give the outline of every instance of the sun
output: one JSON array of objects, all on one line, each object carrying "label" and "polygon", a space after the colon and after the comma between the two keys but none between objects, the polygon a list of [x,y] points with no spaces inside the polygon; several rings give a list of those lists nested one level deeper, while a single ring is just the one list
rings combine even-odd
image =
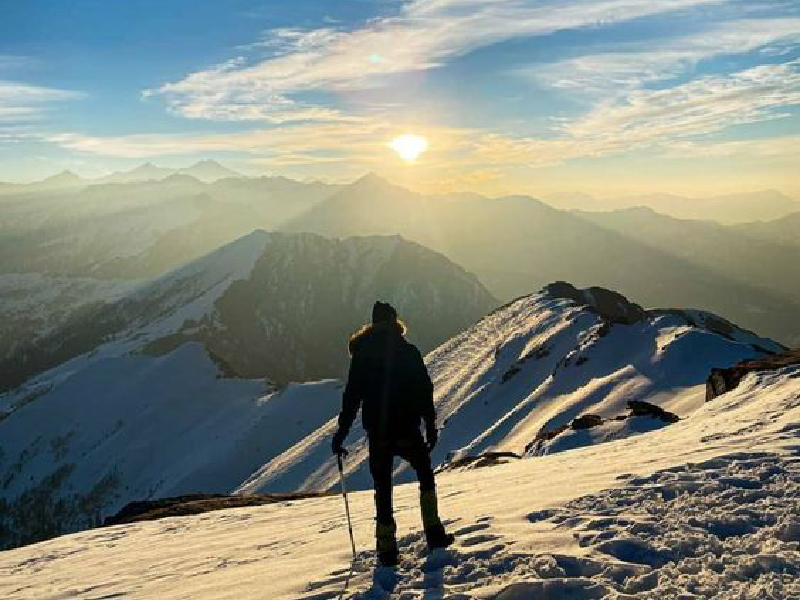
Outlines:
[{"label": "sun", "polygon": [[426,138],[422,136],[414,134],[403,134],[393,139],[388,145],[407,163],[414,163],[419,156],[428,148],[428,142]]}]

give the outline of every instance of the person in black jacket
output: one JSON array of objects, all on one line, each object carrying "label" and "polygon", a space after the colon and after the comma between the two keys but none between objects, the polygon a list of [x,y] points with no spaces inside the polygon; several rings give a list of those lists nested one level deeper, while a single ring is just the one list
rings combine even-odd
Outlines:
[{"label": "person in black jacket", "polygon": [[[389,303],[375,302],[372,313],[372,323],[363,327],[350,338],[349,346],[351,362],[336,433],[332,443],[333,452],[338,455],[347,454],[342,445],[361,406],[362,420],[369,441],[369,467],[374,482],[376,511],[376,544],[379,561],[384,565],[397,565],[398,553],[392,503],[392,474],[394,457],[398,456],[407,461],[415,471],[420,485],[420,504],[425,535],[430,549],[445,547],[453,542],[453,536],[446,533],[439,516],[430,452],[438,441],[433,400],[433,386],[419,350],[404,338],[405,326],[399,319],[394,308]],[[424,439],[419,427],[422,421],[425,427]]]}]

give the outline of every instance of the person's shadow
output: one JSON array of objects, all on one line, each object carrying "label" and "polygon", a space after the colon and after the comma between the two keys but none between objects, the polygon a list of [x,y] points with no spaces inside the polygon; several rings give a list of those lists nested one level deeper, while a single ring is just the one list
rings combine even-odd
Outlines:
[{"label": "person's shadow", "polygon": [[379,590],[388,594],[391,595],[397,585],[398,581],[397,568],[393,566],[389,567],[377,565],[373,571],[372,590]]},{"label": "person's shadow", "polygon": [[451,564],[451,557],[449,551],[445,549],[440,549],[432,552],[428,555],[423,565],[424,578],[423,576],[424,588],[423,595],[421,600],[441,600],[444,595],[444,586],[443,571],[445,566]]}]

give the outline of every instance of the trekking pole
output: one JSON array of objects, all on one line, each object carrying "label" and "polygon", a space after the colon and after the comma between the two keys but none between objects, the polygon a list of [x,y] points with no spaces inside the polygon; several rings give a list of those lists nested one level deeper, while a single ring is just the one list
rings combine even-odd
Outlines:
[{"label": "trekking pole", "polygon": [[340,477],[341,489],[344,500],[349,533],[351,544],[353,559],[355,562],[356,555],[356,551],[353,532],[348,500],[347,495],[343,465],[342,454],[337,454],[337,460]]},{"label": "trekking pole", "polygon": [[349,507],[345,483],[342,454],[337,454],[337,460],[340,477],[341,489],[344,501],[352,552],[352,557],[351,566],[343,587],[338,599],[342,600],[349,586],[349,582],[354,571],[356,559],[356,551]]}]

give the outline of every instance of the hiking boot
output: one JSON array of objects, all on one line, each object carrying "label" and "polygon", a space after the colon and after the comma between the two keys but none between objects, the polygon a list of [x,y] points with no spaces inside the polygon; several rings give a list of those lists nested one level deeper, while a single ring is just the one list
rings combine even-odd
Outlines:
[{"label": "hiking boot", "polygon": [[454,535],[446,533],[438,513],[438,503],[435,489],[433,490],[425,490],[420,492],[420,505],[424,530],[429,549],[444,548],[450,545],[454,542]]},{"label": "hiking boot", "polygon": [[429,550],[433,550],[439,548],[445,548],[453,544],[455,539],[453,534],[446,533],[443,525],[439,523],[439,526],[425,531],[426,538]]},{"label": "hiking boot", "polygon": [[393,520],[389,523],[376,522],[376,550],[379,563],[383,566],[395,566],[398,564],[399,554],[395,537],[396,529],[396,525]]},{"label": "hiking boot", "polygon": [[380,566],[387,567],[393,567],[398,565],[399,561],[399,553],[397,547],[395,549],[383,552],[379,551],[377,554]]}]

